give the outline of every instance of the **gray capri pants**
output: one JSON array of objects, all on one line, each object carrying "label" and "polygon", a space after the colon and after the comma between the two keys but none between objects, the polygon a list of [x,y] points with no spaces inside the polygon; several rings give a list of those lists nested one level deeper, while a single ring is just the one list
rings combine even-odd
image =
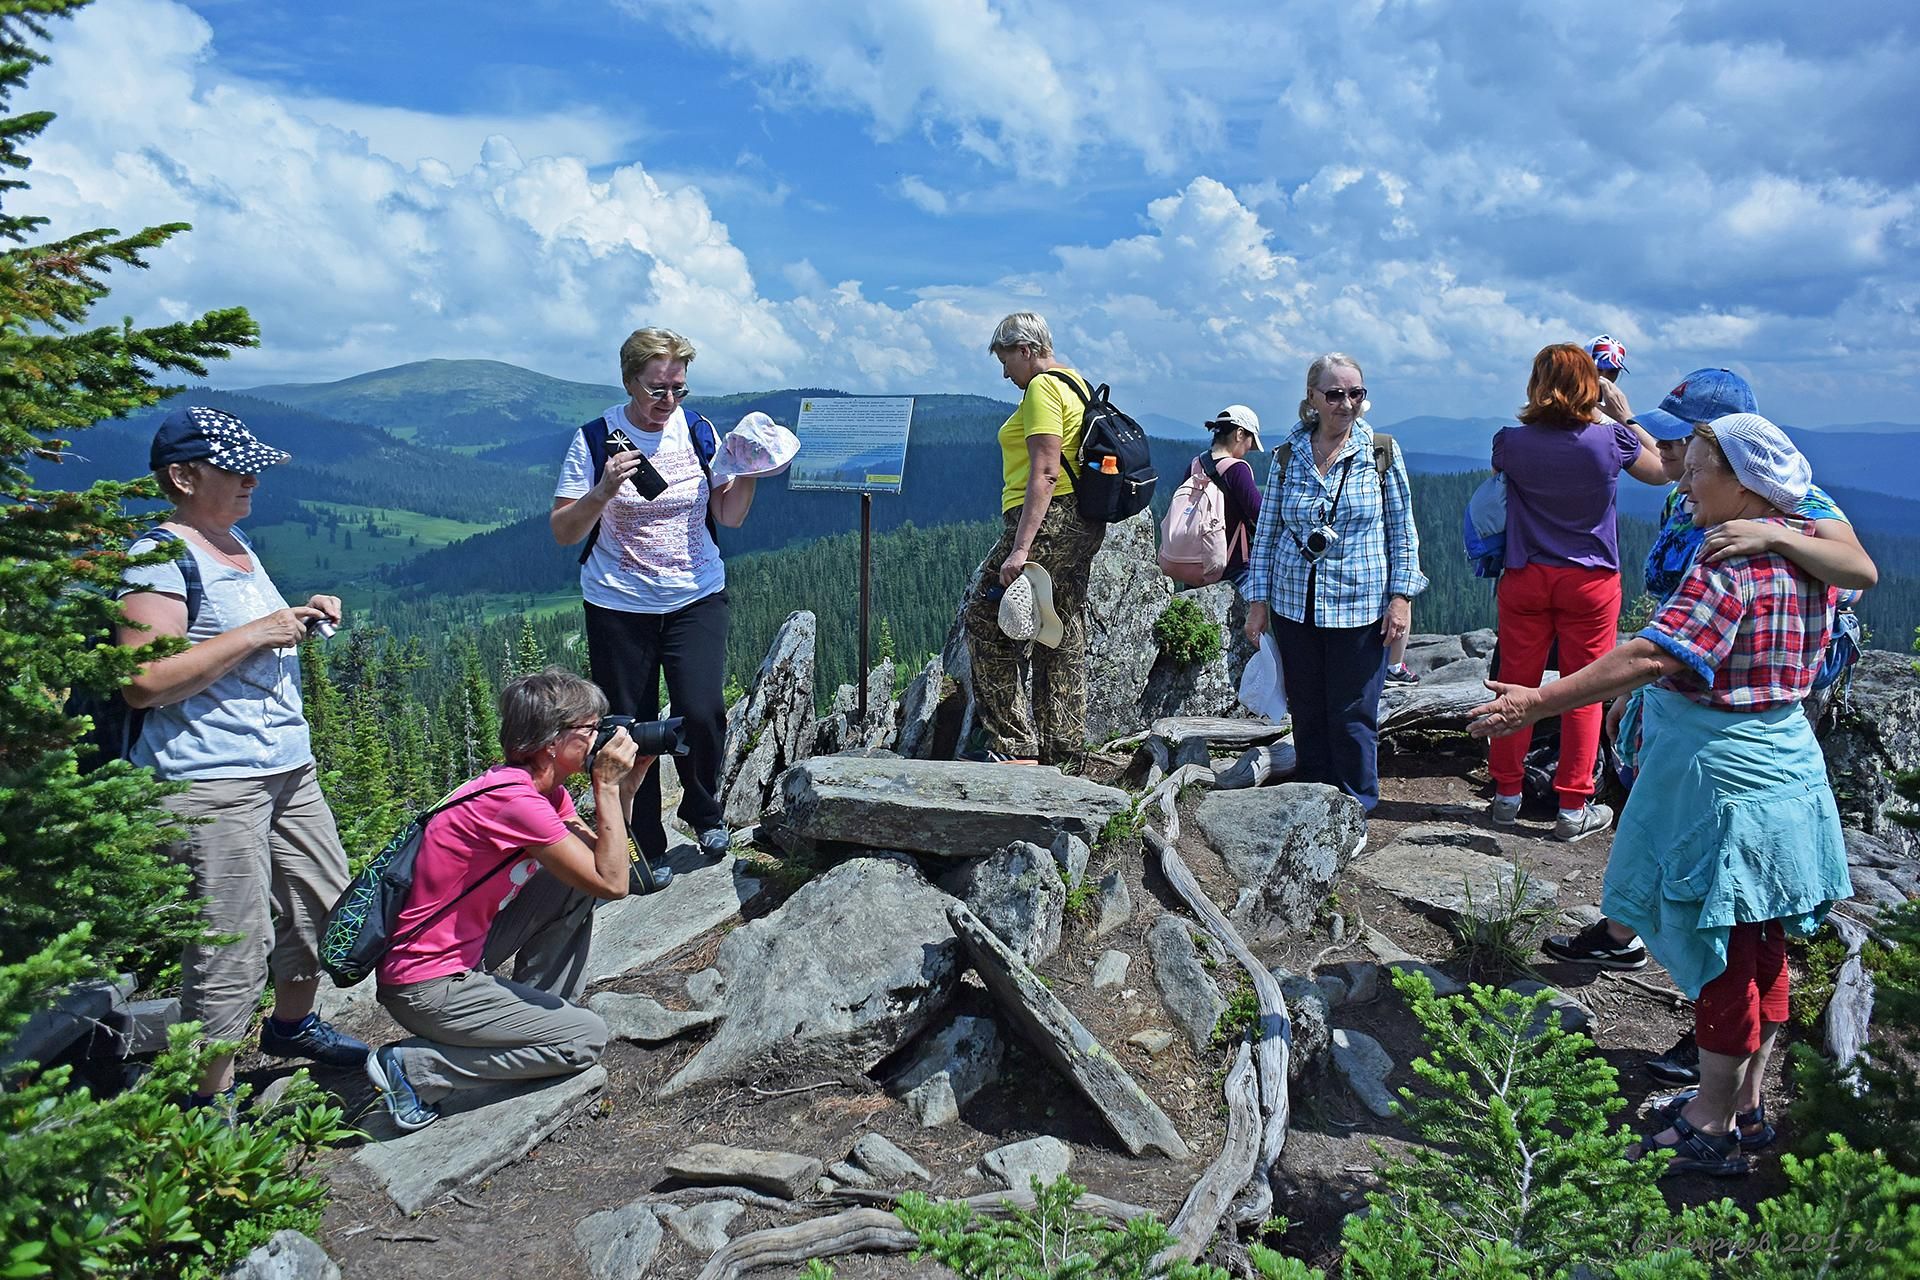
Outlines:
[{"label": "gray capri pants", "polygon": [[206,820],[184,828],[171,853],[191,869],[194,893],[203,901],[203,922],[212,935],[239,935],[233,944],[191,943],[183,954],[182,1014],[188,1020],[199,1020],[210,1040],[238,1040],[245,1034],[270,975],[275,983],[315,981],[322,973],[316,946],[327,915],[348,883],[347,862],[332,814],[318,786],[316,768],[311,762],[286,772],[264,776],[192,781],[187,791],[163,798],[162,805],[178,817]]},{"label": "gray capri pants", "polygon": [[[596,1064],[606,1047],[610,1031],[601,1016],[570,1001],[583,988],[595,899],[543,870],[502,910],[489,931],[480,968],[411,984],[379,987],[378,999],[395,1021],[414,1036],[393,1046],[405,1075],[423,1102],[437,1102],[452,1092],[499,1082],[575,1074]],[[512,981],[489,973],[511,956],[515,960]]]}]

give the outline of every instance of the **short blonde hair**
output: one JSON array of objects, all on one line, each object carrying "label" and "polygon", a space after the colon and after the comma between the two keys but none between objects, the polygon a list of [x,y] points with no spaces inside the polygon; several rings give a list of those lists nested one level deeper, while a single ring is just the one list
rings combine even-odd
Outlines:
[{"label": "short blonde hair", "polygon": [[1038,314],[1030,311],[1008,314],[996,326],[990,342],[990,352],[995,354],[1021,347],[1030,348],[1036,355],[1051,356],[1053,348],[1051,333],[1046,321]]},{"label": "short blonde hair", "polygon": [[649,361],[662,357],[688,364],[694,360],[696,353],[694,346],[683,336],[666,328],[650,327],[634,331],[623,343],[619,353],[622,385],[626,386],[638,378]]},{"label": "short blonde hair", "polygon": [[1299,418],[1301,423],[1311,428],[1318,425],[1319,413],[1311,404],[1311,393],[1318,389],[1318,381],[1330,368],[1343,367],[1351,369],[1364,380],[1364,374],[1355,359],[1341,352],[1330,352],[1315,359],[1308,369],[1306,381],[1307,396],[1299,403]]}]

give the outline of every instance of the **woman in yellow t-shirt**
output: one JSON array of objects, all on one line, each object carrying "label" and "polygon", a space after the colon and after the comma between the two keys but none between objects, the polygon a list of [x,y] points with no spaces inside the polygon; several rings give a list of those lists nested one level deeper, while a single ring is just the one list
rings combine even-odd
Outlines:
[{"label": "woman in yellow t-shirt", "polygon": [[[1081,395],[1091,391],[1085,379],[1055,359],[1050,331],[1042,316],[1023,311],[1007,316],[997,325],[989,345],[1006,378],[1023,392],[1021,404],[999,431],[1004,483],[1001,498],[1003,534],[983,564],[966,612],[976,721],[986,740],[969,758],[1020,763],[1070,764],[1086,751],[1086,636],[1084,610],[1091,562],[1103,539],[1106,525],[1082,518],[1073,497],[1072,461],[1078,455],[1082,425]],[[1029,563],[1045,568],[1052,581],[1053,603],[1065,629],[1057,648],[1031,643],[1032,703],[1030,709],[1020,681],[1019,660],[1030,642],[1015,642],[998,627],[999,596]]]}]

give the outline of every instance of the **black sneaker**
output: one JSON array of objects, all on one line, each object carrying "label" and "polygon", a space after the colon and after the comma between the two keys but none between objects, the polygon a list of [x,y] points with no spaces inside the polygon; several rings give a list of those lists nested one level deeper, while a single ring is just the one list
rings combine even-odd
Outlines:
[{"label": "black sneaker", "polygon": [[1607,931],[1607,922],[1603,919],[1572,936],[1557,935],[1546,938],[1541,949],[1553,959],[1619,970],[1635,970],[1643,968],[1649,963],[1649,955],[1636,938],[1624,943],[1615,942]]},{"label": "black sneaker", "polygon": [[1645,1061],[1642,1065],[1654,1079],[1663,1083],[1677,1085],[1697,1085],[1700,1080],[1700,1057],[1694,1031],[1687,1031],[1681,1035],[1674,1045],[1663,1054]]},{"label": "black sneaker", "polygon": [[371,1051],[370,1046],[337,1030],[311,1012],[289,1032],[280,1031],[271,1016],[263,1023],[259,1043],[260,1052],[269,1056],[304,1058],[329,1067],[352,1067],[360,1065]]}]

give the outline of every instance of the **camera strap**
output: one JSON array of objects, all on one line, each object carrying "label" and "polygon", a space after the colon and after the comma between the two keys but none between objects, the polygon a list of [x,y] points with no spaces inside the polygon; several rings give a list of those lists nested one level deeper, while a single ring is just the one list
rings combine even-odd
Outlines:
[{"label": "camera strap", "polygon": [[[1325,526],[1332,527],[1338,508],[1357,453],[1350,453],[1343,464],[1342,474],[1332,503],[1320,523]],[[1294,539],[1304,554],[1306,550],[1305,542],[1295,533]]]}]

